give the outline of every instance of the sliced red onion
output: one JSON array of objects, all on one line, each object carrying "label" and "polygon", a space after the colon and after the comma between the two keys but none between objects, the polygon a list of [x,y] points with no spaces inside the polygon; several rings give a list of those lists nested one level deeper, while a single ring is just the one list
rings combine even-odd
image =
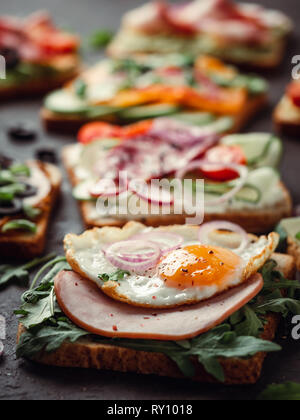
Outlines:
[{"label": "sliced red onion", "polygon": [[161,253],[160,249],[157,244],[143,240],[129,240],[115,243],[108,247],[104,252],[106,257],[111,264],[123,270],[132,271],[138,273],[143,273],[150,268],[154,267],[160,257]]},{"label": "sliced red onion", "polygon": [[206,205],[212,206],[218,205],[230,200],[232,198],[243,188],[247,179],[249,171],[247,167],[245,166],[232,163],[225,164],[223,163],[210,162],[205,160],[200,160],[189,163],[185,168],[179,170],[176,174],[176,178],[183,179],[185,174],[192,171],[197,169],[201,171],[201,168],[205,165],[206,168],[211,166],[214,170],[219,164],[221,169],[226,168],[231,169],[235,171],[239,174],[239,179],[235,180],[236,184],[230,191],[224,194],[217,199],[213,200],[206,201]]},{"label": "sliced red onion", "polygon": [[193,145],[197,144],[198,145],[203,143],[203,146],[209,145],[205,148],[207,148],[218,142],[219,136],[215,133],[208,132],[206,128],[196,127],[198,126],[192,126],[180,121],[176,121],[176,120],[172,118],[163,117],[155,120],[148,134],[156,138],[162,139],[167,142],[176,146],[183,148]]},{"label": "sliced red onion", "polygon": [[120,172],[119,176],[119,180],[109,179],[111,178],[105,178],[101,179],[90,189],[90,193],[92,197],[104,197],[102,198],[108,197],[106,198],[117,196],[127,191],[128,185],[127,177],[125,176],[123,172]]},{"label": "sliced red onion", "polygon": [[233,223],[225,221],[212,221],[214,222],[205,223],[199,228],[198,237],[201,244],[210,244],[211,242],[209,239],[209,233],[213,231],[222,230],[231,231],[240,235],[241,237],[241,242],[238,248],[232,250],[237,253],[239,253],[243,251],[248,245],[250,240],[248,235],[246,231],[239,226]]},{"label": "sliced red onion", "polygon": [[173,233],[166,232],[162,231],[151,231],[153,232],[142,233],[134,236],[132,239],[141,240],[151,241],[159,246],[162,253],[164,254],[179,248],[184,242],[184,238],[180,235]]},{"label": "sliced red onion", "polygon": [[171,191],[167,190],[163,188],[159,188],[154,182],[148,183],[142,181],[136,180],[132,180],[129,184],[129,189],[133,192],[140,198],[146,201],[155,205],[161,206],[168,205],[174,205],[174,197]]}]

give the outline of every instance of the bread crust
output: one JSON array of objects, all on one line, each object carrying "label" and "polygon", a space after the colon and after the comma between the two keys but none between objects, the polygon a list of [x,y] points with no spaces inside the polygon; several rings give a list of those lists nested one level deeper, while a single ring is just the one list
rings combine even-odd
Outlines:
[{"label": "bread crust", "polygon": [[[292,213],[292,199],[289,192],[283,183],[280,183],[280,188],[282,188],[285,198],[282,202],[264,209],[246,210],[241,211],[237,210],[229,211],[225,213],[205,214],[204,221],[207,222],[215,220],[225,220],[242,226],[247,232],[259,234],[268,232],[274,228],[282,218],[290,217]],[[111,226],[122,227],[129,221],[126,219],[120,219],[106,218],[94,220],[89,217],[89,203],[78,201],[79,207],[85,227],[88,229],[95,227]],[[177,224],[185,224],[186,219],[186,215],[164,215],[162,216],[155,216],[141,217],[138,221],[144,225],[156,227]],[[63,150],[62,155],[62,159],[71,183],[74,188],[78,182],[72,168],[68,163],[68,145]]]},{"label": "bread crust", "polygon": [[[11,232],[6,234],[0,233],[0,256],[6,258],[14,258],[14,260],[23,260],[31,259],[40,255],[43,253],[45,246],[47,230],[52,210],[59,194],[61,182],[61,174],[58,168],[51,164],[39,162],[39,166],[47,176],[51,184],[51,190],[49,195],[40,202],[38,207],[43,211],[36,223],[37,225],[37,230],[36,234],[20,232]],[[6,218],[6,222],[11,219]]]},{"label": "bread crust", "polygon": [[75,78],[79,73],[81,69],[80,61],[77,54],[72,54],[68,56],[60,58],[50,64],[55,68],[57,68],[57,73],[51,77],[47,76],[33,79],[25,83],[8,86],[0,86],[0,102],[3,102],[20,98],[23,99],[29,99],[35,97],[41,96],[62,86],[69,81]]},{"label": "bread crust", "polygon": [[[176,364],[164,354],[147,352],[110,345],[99,344],[87,339],[82,339],[75,343],[71,343],[65,342],[59,349],[52,353],[42,352],[33,359],[34,361],[45,365],[63,367],[109,370],[142,374],[147,374],[187,379],[179,370]],[[224,370],[226,385],[239,384],[254,384],[259,378],[261,374],[264,360],[267,355],[264,353],[259,353],[248,359],[229,359],[221,358],[220,362]],[[273,257],[278,263],[278,267],[284,274],[288,278],[293,278],[295,271],[294,259],[290,256],[282,254],[274,254]],[[271,341],[274,339],[280,318],[277,314],[267,314],[267,323],[264,328],[261,338]],[[192,378],[195,381],[205,383],[215,383],[218,381],[206,372],[196,359],[192,359],[196,369],[196,376]],[[26,330],[20,323],[18,331],[18,341],[21,334]]]},{"label": "bread crust", "polygon": [[[57,114],[43,107],[41,111],[40,116],[45,130],[50,132],[70,134],[77,134],[80,127],[87,123],[95,120],[93,120],[74,115],[67,115]],[[244,110],[238,114],[233,116],[234,120],[234,126],[226,133],[235,133],[240,131],[254,116],[261,109],[267,104],[268,100],[267,95],[263,94],[252,98],[249,98],[246,106]],[[119,124],[120,122],[115,116],[107,116],[96,120]]]}]

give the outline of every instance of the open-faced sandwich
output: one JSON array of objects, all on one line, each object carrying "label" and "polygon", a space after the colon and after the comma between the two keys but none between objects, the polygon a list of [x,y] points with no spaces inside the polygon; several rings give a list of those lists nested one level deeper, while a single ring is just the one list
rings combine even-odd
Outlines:
[{"label": "open-faced sandwich", "polygon": [[169,4],[165,1],[153,1],[129,12],[124,16],[121,29],[108,48],[109,54],[114,57],[125,57],[153,53],[161,54],[170,53],[189,53],[195,56],[199,54],[211,54],[230,62],[265,68],[277,66],[282,59],[286,38],[292,29],[292,23],[284,14],[278,11],[265,9],[261,5],[247,3],[237,4],[231,0],[197,0],[176,4]]},{"label": "open-faced sandwich", "polygon": [[276,108],[274,114],[274,121],[276,126],[279,131],[285,133],[296,136],[300,134],[300,81],[295,80],[289,84],[285,94]]},{"label": "open-faced sandwich", "polygon": [[174,54],[161,57],[154,55],[132,59],[106,59],[82,74],[71,83],[67,84],[63,89],[53,92],[46,98],[42,112],[42,117],[45,127],[50,130],[70,132],[76,132],[84,123],[95,120],[105,120],[122,123],[126,123],[143,119],[169,115],[180,116],[184,113],[193,113],[193,118],[196,123],[203,121],[203,112],[210,114],[208,118],[214,118],[222,116],[230,116],[232,123],[226,126],[224,131],[237,131],[255,114],[266,104],[268,86],[264,79],[253,75],[243,75],[234,68],[223,63],[217,59],[209,56],[201,56],[195,62],[190,56],[179,54]]},{"label": "open-faced sandwich", "polygon": [[281,314],[286,317],[290,312],[299,314],[300,305],[295,296],[296,281],[286,280],[293,278],[295,271],[293,257],[282,254],[273,254],[280,236],[274,232],[266,236],[257,237],[249,235],[238,226],[222,222],[205,224],[201,226],[171,226],[153,229],[132,221],[123,228],[95,228],[80,235],[68,234],[65,239],[66,258],[55,258],[50,272],[37,284],[37,277],[29,291],[23,294],[21,308],[15,313],[21,315],[18,338],[17,356],[54,366],[104,369],[176,377],[187,377],[204,382],[220,381],[229,384],[244,384],[256,382],[260,375],[266,353],[281,350],[273,341]]},{"label": "open-faced sandwich", "polygon": [[43,12],[39,12],[23,19],[6,16],[0,16],[0,56],[4,57],[6,69],[6,77],[0,80],[0,101],[12,98],[16,98],[31,97],[35,95],[41,95],[61,86],[66,82],[74,78],[78,73],[80,69],[80,62],[78,53],[79,45],[79,40],[77,36],[61,30],[56,27],[47,13]]},{"label": "open-faced sandwich", "polygon": [[[284,217],[290,217],[292,207],[290,195],[281,181],[277,167],[280,161],[282,147],[281,140],[274,135],[265,133],[235,134],[220,137],[214,130],[218,123],[196,126],[176,118],[165,117],[121,127],[101,122],[87,124],[79,131],[79,143],[67,146],[63,150],[63,160],[74,188],[73,195],[78,200],[85,225],[89,227],[110,225],[121,226],[130,220],[138,220],[150,226],[155,226],[184,223],[187,217],[197,213],[204,201],[204,217],[206,221],[224,219],[241,225],[249,232],[261,233],[269,231]],[[191,180],[184,192],[184,198],[193,202],[200,196],[193,208],[186,206],[178,207],[178,200],[182,199],[181,188],[185,187],[185,180]],[[170,182],[171,188],[167,192],[167,185],[153,185],[157,180]],[[204,185],[198,182],[199,179],[205,179]],[[204,197],[201,196],[201,188],[204,188]]]},{"label": "open-faced sandwich", "polygon": [[287,245],[286,246],[287,253],[291,255],[295,258],[297,268],[300,272],[300,217],[295,217],[291,218],[283,219],[278,226],[277,230],[281,235],[284,241],[286,241],[283,246]]},{"label": "open-faced sandwich", "polygon": [[30,259],[41,254],[44,249],[51,210],[53,209],[60,188],[61,180],[61,175],[56,166],[38,161],[32,160],[22,164],[0,155],[0,258]]}]

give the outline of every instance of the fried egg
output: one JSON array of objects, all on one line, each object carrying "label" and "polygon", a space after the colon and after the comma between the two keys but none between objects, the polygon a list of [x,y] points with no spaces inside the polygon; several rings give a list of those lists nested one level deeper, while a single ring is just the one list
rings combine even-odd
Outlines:
[{"label": "fried egg", "polygon": [[[238,246],[239,238],[237,234],[222,231],[213,233],[211,239],[211,245],[203,245],[198,242],[198,227],[187,225],[156,228],[149,228],[137,222],[130,222],[124,228],[106,227],[101,229],[95,228],[80,235],[68,234],[65,239],[65,249],[67,259],[73,270],[88,279],[96,283],[102,292],[114,299],[136,306],[155,308],[170,308],[183,305],[196,303],[210,298],[244,282],[257,272],[271,256],[278,244],[278,234],[272,233],[267,236],[255,237],[251,235],[249,243],[245,249],[238,253],[233,250]],[[133,272],[118,280],[103,281],[99,276],[105,273],[109,275],[116,273],[118,269],[106,259],[105,250],[109,244],[116,242],[130,239],[137,234],[152,232],[171,232],[181,235],[184,241],[180,248],[169,252],[163,255],[154,267],[138,274]]]}]

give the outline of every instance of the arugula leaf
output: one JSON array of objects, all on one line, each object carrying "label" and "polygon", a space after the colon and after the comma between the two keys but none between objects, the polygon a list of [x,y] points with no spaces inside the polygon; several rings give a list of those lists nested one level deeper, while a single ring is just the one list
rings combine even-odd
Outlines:
[{"label": "arugula leaf", "polygon": [[291,401],[300,400],[300,385],[299,383],[291,382],[287,382],[283,384],[277,384],[269,385],[266,390],[261,393],[258,398],[258,400],[270,400],[268,401],[280,400]]},{"label": "arugula leaf", "polygon": [[102,48],[108,45],[111,41],[114,35],[113,31],[106,29],[102,29],[104,30],[99,30],[93,33],[89,38],[89,44],[94,48]]},{"label": "arugula leaf", "polygon": [[53,258],[53,254],[50,254],[41,258],[37,258],[30,262],[24,265],[18,266],[7,265],[9,264],[0,265],[0,286],[7,285],[10,281],[14,281],[16,280],[22,282],[29,280],[29,271],[33,268],[42,264],[43,263],[48,261]]},{"label": "arugula leaf", "polygon": [[[234,331],[236,332],[238,336],[249,336],[258,337],[263,329],[263,324],[261,319],[257,316],[255,312],[250,305],[246,305],[239,311],[239,315],[241,318],[240,322],[236,323],[234,327]],[[237,317],[237,315],[234,316]]]},{"label": "arugula leaf", "polygon": [[50,293],[47,297],[37,301],[34,304],[30,303],[26,303],[21,306],[20,310],[15,312],[15,314],[24,315],[20,320],[25,327],[25,328],[29,329],[41,324],[46,321],[53,316],[54,316],[54,312],[53,293]]},{"label": "arugula leaf", "polygon": [[300,301],[294,299],[283,297],[282,296],[277,298],[272,299],[268,299],[267,301],[262,304],[256,306],[256,311],[261,314],[265,314],[268,312],[278,313],[282,314],[282,316],[286,318],[289,314],[298,315],[300,315]]},{"label": "arugula leaf", "polygon": [[130,275],[130,272],[124,270],[118,269],[117,271],[111,274],[106,274],[106,273],[98,275],[98,278],[104,282],[111,281],[120,281],[124,279],[124,277]]},{"label": "arugula leaf", "polygon": [[17,357],[32,357],[41,351],[52,352],[58,349],[66,341],[73,343],[77,341],[80,338],[91,334],[81,329],[70,323],[59,320],[55,328],[48,326],[44,326],[37,331],[33,330],[28,330],[21,335],[17,348]]},{"label": "arugula leaf", "polygon": [[296,239],[300,241],[300,232],[298,232],[295,236]]},{"label": "arugula leaf", "polygon": [[199,361],[210,374],[220,381],[225,381],[224,373],[219,358],[239,358],[250,357],[255,354],[262,351],[270,352],[277,351],[281,349],[277,344],[273,343],[253,337],[237,337],[228,324],[224,324],[191,340],[191,348],[185,348],[179,345],[178,342],[164,341],[138,340],[116,339],[115,340],[97,339],[97,341],[106,344],[111,344],[115,343],[122,347],[132,348],[139,351],[156,352],[165,354],[175,362],[183,374],[190,377],[194,375],[194,368],[190,357],[197,357]]}]

